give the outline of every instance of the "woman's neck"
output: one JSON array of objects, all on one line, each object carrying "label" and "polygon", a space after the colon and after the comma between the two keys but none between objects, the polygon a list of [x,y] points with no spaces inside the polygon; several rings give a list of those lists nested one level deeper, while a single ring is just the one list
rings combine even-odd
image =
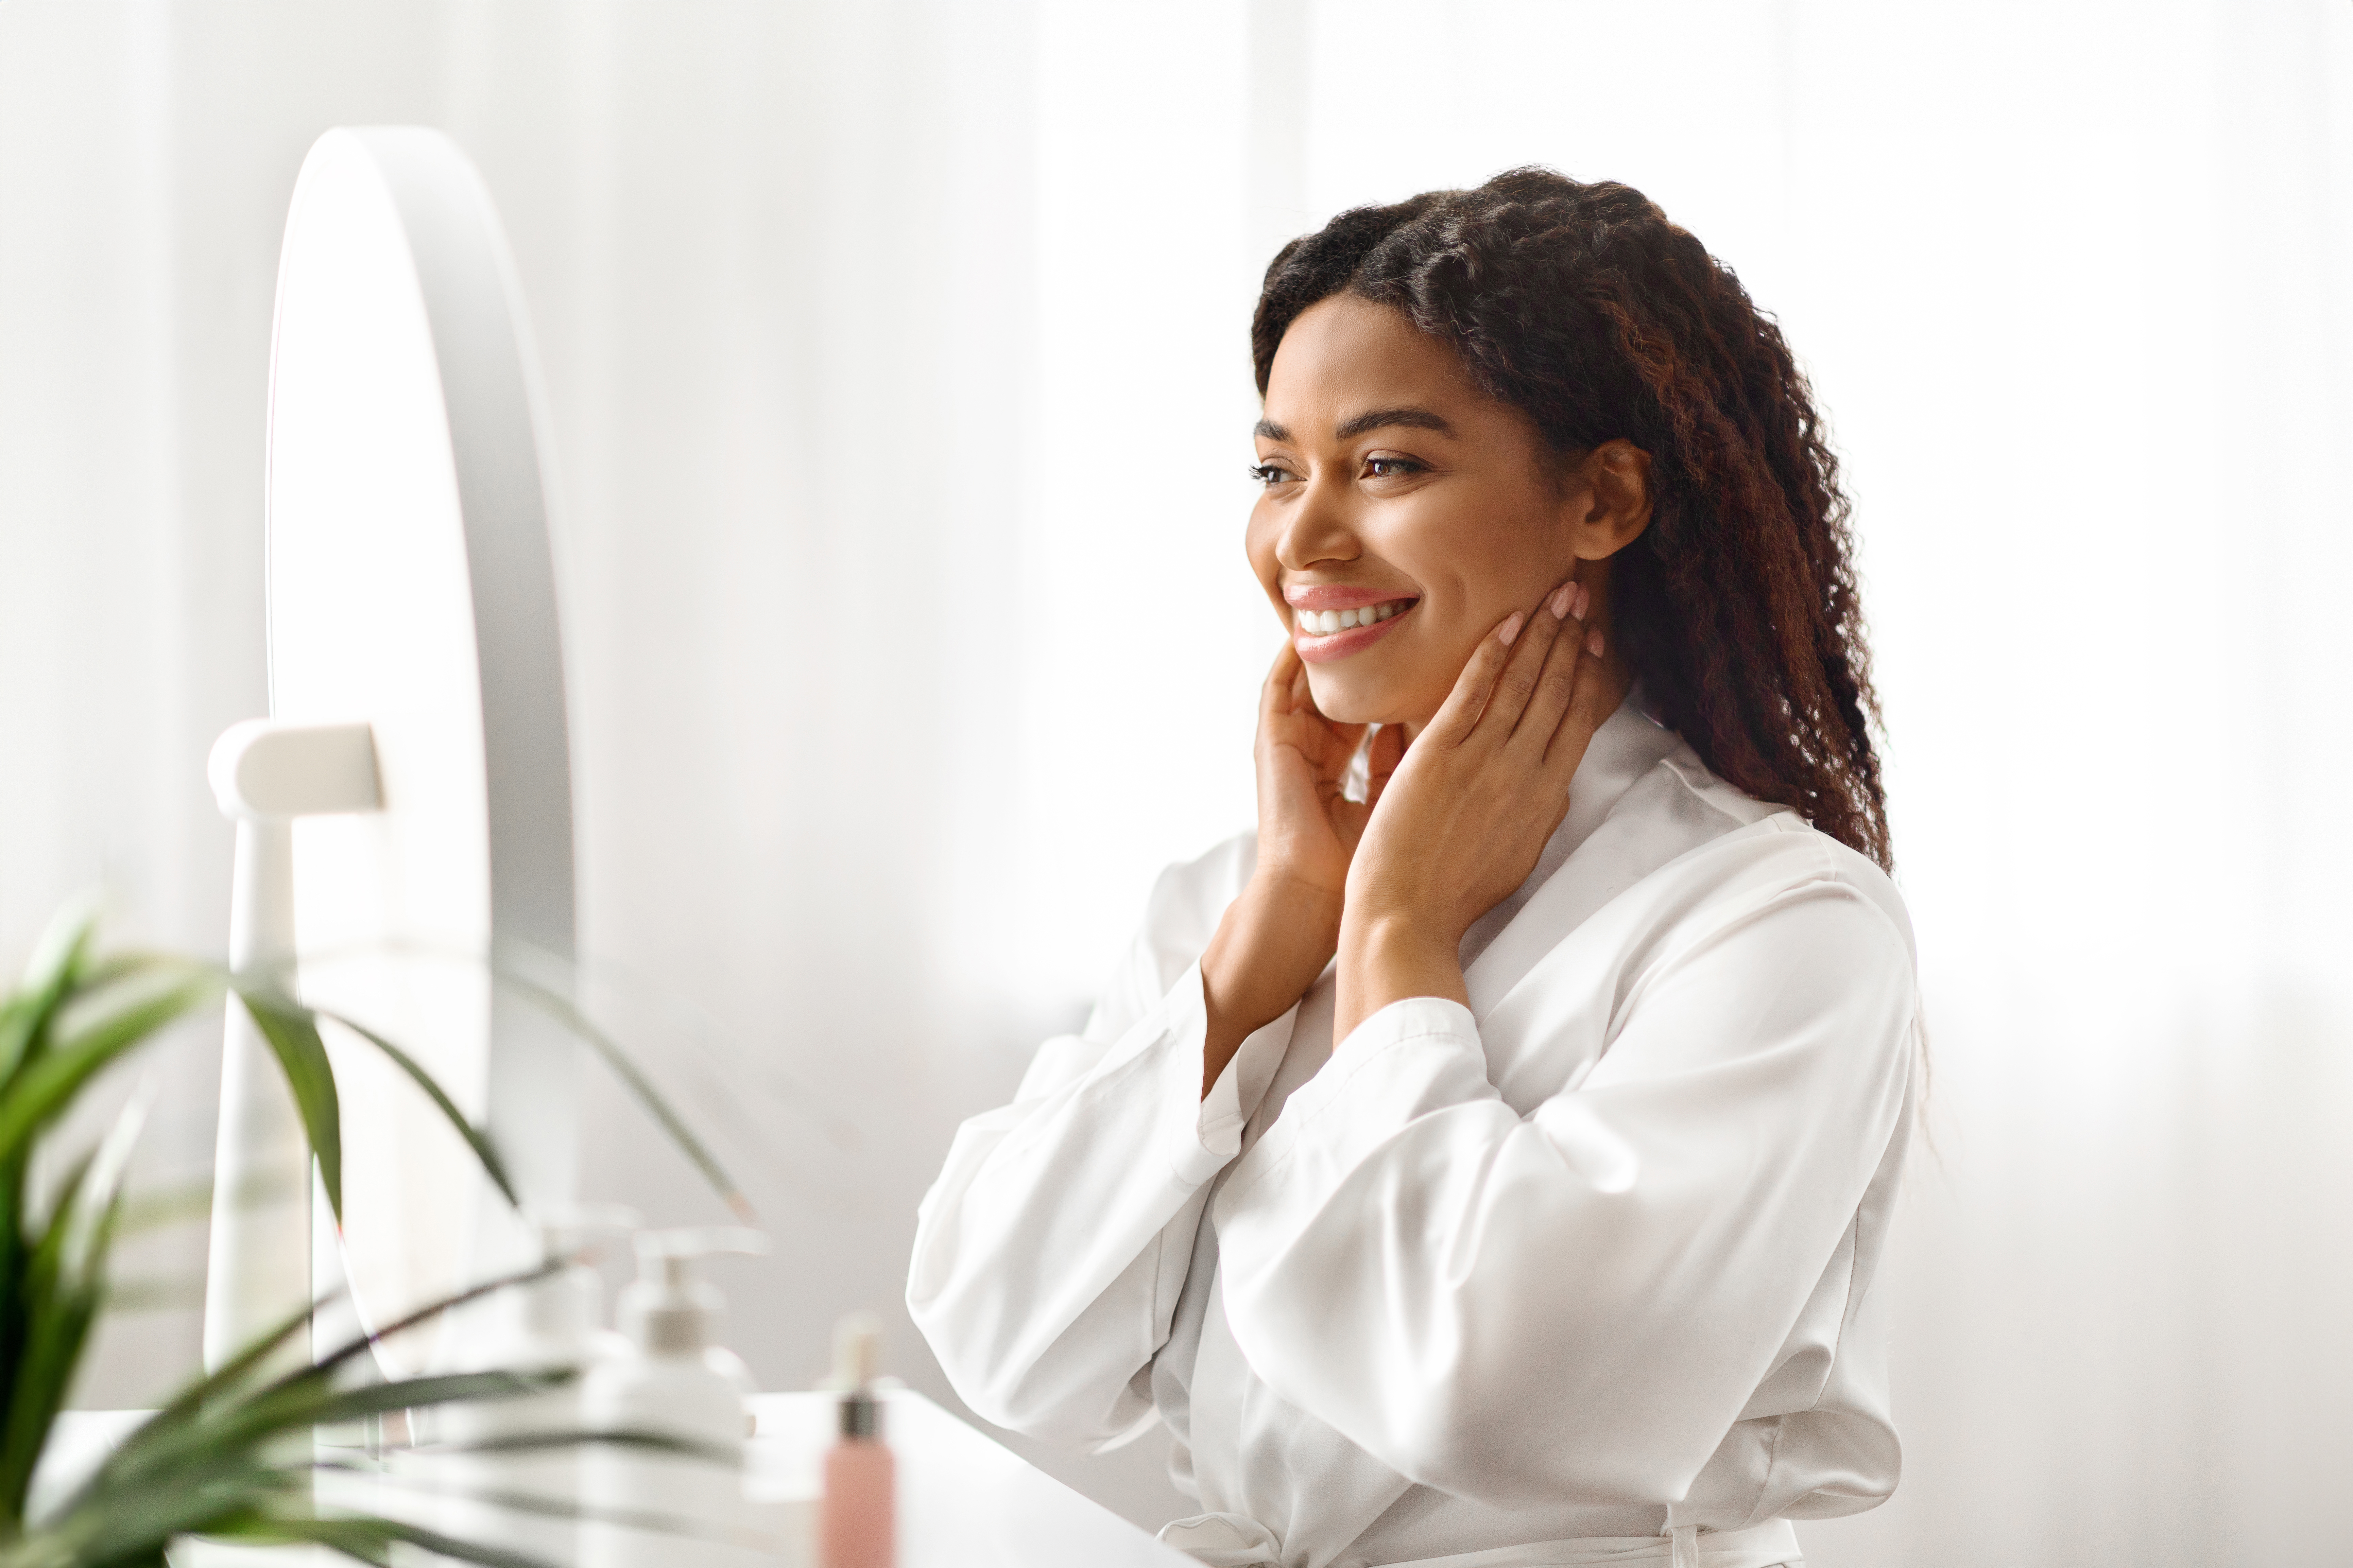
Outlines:
[{"label": "woman's neck", "polygon": [[[1586,584],[1592,597],[1586,623],[1588,629],[1601,632],[1604,640],[1603,674],[1609,693],[1605,716],[1615,713],[1633,683],[1633,672],[1619,645],[1609,607],[1609,562],[1580,562],[1576,579]],[[1401,723],[1408,749],[1435,716],[1434,712],[1392,722]]]}]

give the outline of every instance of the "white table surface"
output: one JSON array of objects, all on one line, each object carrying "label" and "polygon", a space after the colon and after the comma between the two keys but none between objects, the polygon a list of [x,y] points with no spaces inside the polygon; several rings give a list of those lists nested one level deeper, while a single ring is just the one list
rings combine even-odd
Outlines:
[{"label": "white table surface", "polygon": [[[896,1388],[884,1394],[883,1436],[896,1456],[900,1568],[1195,1568],[1193,1561],[1031,1465],[919,1394]],[[747,1478],[754,1489],[772,1497],[815,1498],[824,1453],[835,1439],[836,1396],[816,1392],[754,1395],[755,1435],[747,1447]],[[100,1459],[144,1413],[70,1411],[63,1415],[44,1461],[41,1491],[67,1483]],[[174,1548],[174,1568],[288,1568],[348,1564],[349,1559],[301,1548],[257,1550],[189,1542]]]},{"label": "white table surface", "polygon": [[[884,1437],[896,1455],[901,1568],[1198,1568],[1192,1560],[1046,1474],[917,1393],[895,1389],[885,1394]],[[754,1473],[813,1496],[822,1454],[834,1439],[837,1401],[828,1393],[759,1394],[753,1402],[759,1424],[750,1462]]]}]

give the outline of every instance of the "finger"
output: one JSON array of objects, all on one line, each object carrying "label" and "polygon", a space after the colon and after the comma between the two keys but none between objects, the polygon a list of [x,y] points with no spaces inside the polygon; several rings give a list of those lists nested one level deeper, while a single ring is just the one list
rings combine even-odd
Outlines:
[{"label": "finger", "polygon": [[1309,732],[1323,727],[1312,721],[1312,712],[1303,716],[1297,698],[1303,665],[1288,643],[1278,655],[1261,689],[1258,720],[1258,741],[1260,745],[1281,745],[1301,750],[1313,742]]},{"label": "finger", "polygon": [[1561,591],[1557,588],[1527,616],[1524,629],[1512,645],[1509,658],[1496,682],[1495,689],[1477,723],[1477,731],[1501,741],[1510,738],[1535,694],[1545,662],[1561,629],[1562,619],[1551,612],[1551,605],[1559,600]]},{"label": "finger", "polygon": [[1261,717],[1288,710],[1296,680],[1303,672],[1304,667],[1293,644],[1286,640],[1280,648],[1261,689]]},{"label": "finger", "polygon": [[1321,717],[1314,703],[1305,664],[1288,642],[1279,652],[1261,692],[1261,721],[1262,729],[1271,721],[1303,716],[1320,721]]},{"label": "finger", "polygon": [[1261,732],[1270,740],[1296,748],[1325,783],[1336,780],[1361,742],[1366,725],[1335,723],[1324,717],[1314,703],[1305,665],[1287,642],[1278,655],[1262,689],[1260,719]]},{"label": "finger", "polygon": [[1576,687],[1569,704],[1547,747],[1546,761],[1548,771],[1556,774],[1565,791],[1591,739],[1625,697],[1625,688],[1605,659],[1605,637],[1599,628],[1587,629],[1578,651]]},{"label": "finger", "polygon": [[1527,616],[1516,610],[1475,646],[1456,682],[1424,732],[1423,744],[1434,737],[1443,745],[1457,745],[1471,733],[1509,658],[1512,646]]},{"label": "finger", "polygon": [[1574,696],[1590,596],[1585,586],[1573,582],[1561,584],[1538,613],[1538,618],[1552,620],[1558,631],[1546,653],[1529,701],[1513,732],[1513,742],[1543,756]]}]

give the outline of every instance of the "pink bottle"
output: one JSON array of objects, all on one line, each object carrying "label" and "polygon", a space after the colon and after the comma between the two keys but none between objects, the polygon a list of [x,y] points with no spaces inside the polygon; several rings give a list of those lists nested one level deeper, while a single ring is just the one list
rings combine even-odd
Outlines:
[{"label": "pink bottle", "polygon": [[879,1325],[870,1314],[856,1314],[842,1321],[836,1332],[836,1382],[842,1391],[839,1405],[839,1439],[825,1457],[819,1528],[819,1568],[893,1568],[895,1558],[895,1471],[893,1455],[881,1437],[880,1404],[873,1387]]}]

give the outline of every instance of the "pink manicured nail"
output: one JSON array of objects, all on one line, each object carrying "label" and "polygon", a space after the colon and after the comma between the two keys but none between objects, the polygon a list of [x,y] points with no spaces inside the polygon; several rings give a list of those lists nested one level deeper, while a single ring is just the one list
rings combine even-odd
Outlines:
[{"label": "pink manicured nail", "polygon": [[1603,656],[1604,643],[1602,634],[1597,629],[1589,633],[1586,640],[1587,650],[1597,658]]},{"label": "pink manicured nail", "polygon": [[1580,583],[1577,587],[1577,602],[1573,614],[1581,622],[1586,618],[1590,606],[1590,596],[1589,590]]},{"label": "pink manicured nail", "polygon": [[1514,642],[1521,630],[1525,618],[1522,613],[1514,611],[1499,628],[1498,636],[1501,642],[1507,647]]},{"label": "pink manicured nail", "polygon": [[1568,617],[1575,598],[1577,585],[1573,584],[1564,584],[1557,589],[1549,601],[1549,609],[1556,620],[1564,620]]}]

